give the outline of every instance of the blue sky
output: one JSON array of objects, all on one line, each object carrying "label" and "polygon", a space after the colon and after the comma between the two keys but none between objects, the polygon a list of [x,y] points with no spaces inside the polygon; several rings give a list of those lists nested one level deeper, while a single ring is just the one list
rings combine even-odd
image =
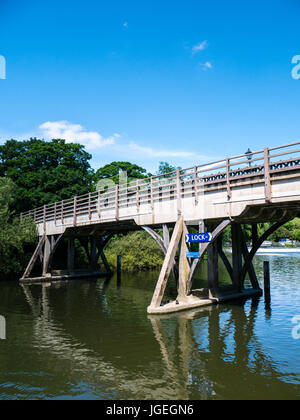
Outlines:
[{"label": "blue sky", "polygon": [[129,160],[153,171],[157,169],[159,160],[186,167],[245,152],[249,146],[252,150],[298,141],[300,137],[300,81],[292,78],[292,58],[300,53],[300,0],[273,0],[244,2],[231,0],[225,1],[118,1],[108,2],[89,0],[82,1],[52,0],[0,0],[0,54],[6,58],[6,80],[0,80],[0,143],[9,138],[23,139],[33,136],[48,138],[58,136],[83,143],[93,156],[92,164],[96,168],[114,160]]}]

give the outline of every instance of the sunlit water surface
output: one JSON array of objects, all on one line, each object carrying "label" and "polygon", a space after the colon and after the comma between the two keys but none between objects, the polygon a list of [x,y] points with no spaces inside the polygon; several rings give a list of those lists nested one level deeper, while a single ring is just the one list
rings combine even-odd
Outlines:
[{"label": "sunlit water surface", "polygon": [[[261,285],[263,260],[269,260],[271,268],[272,298],[271,308],[265,308],[264,298],[209,307],[196,311],[183,312],[172,316],[147,316],[146,309],[150,302],[158,276],[157,272],[123,275],[121,285],[114,277],[109,282],[102,279],[95,281],[75,281],[42,286],[36,285],[23,287],[16,283],[0,283],[0,314],[7,319],[7,340],[0,340],[0,399],[194,399],[300,399],[300,340],[293,339],[292,332],[296,325],[291,320],[300,313],[300,256],[294,255],[256,257],[255,264]],[[172,284],[168,290],[169,296],[175,292]]]}]

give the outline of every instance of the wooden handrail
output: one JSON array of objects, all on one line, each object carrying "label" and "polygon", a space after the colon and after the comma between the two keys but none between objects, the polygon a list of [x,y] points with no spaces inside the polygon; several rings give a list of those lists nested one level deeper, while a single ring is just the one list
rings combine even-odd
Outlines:
[{"label": "wooden handrail", "polygon": [[[20,219],[31,216],[36,223],[43,223],[45,228],[47,221],[53,220],[56,224],[59,219],[63,225],[65,219],[73,216],[73,222],[76,226],[78,216],[86,213],[91,221],[94,212],[101,219],[102,212],[106,210],[115,209],[115,218],[119,219],[119,209],[124,206],[135,205],[139,208],[142,203],[150,202],[153,213],[155,201],[170,198],[174,199],[177,189],[178,212],[181,212],[182,195],[187,190],[190,194],[194,194],[196,203],[198,198],[198,186],[201,182],[204,188],[209,189],[210,185],[224,183],[229,200],[232,195],[232,187],[236,185],[237,181],[247,178],[260,177],[264,178],[266,202],[272,199],[271,182],[272,176],[280,171],[293,170],[300,164],[300,158],[295,157],[280,161],[280,157],[286,157],[300,152],[300,141],[291,144],[273,148],[269,148],[248,154],[244,154],[185,169],[181,169],[162,175],[153,176],[148,179],[142,179],[135,182],[130,181],[130,191],[128,191],[128,184],[121,184],[102,193],[98,191],[88,193],[83,195],[40,207],[21,214]],[[284,169],[276,168],[276,165],[287,165]],[[283,152],[272,154],[272,152],[279,150]],[[221,169],[224,171],[215,172]]]}]

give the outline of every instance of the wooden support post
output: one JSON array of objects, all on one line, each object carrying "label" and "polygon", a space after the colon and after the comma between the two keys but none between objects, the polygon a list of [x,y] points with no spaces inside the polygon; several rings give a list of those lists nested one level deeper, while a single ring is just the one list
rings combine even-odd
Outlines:
[{"label": "wooden support post", "polygon": [[228,259],[223,249],[223,234],[221,234],[217,239],[217,245],[219,257],[222,259],[223,263],[224,264],[232,282],[233,282],[233,272],[231,264]]},{"label": "wooden support post", "polygon": [[182,213],[182,203],[181,180],[181,174],[180,169],[177,169],[176,173],[176,177],[177,195],[177,207],[178,215],[179,217]]},{"label": "wooden support post", "polygon": [[228,159],[226,159],[226,173],[227,189],[227,195],[228,199],[231,199],[232,195],[230,180],[230,160]]},{"label": "wooden support post", "polygon": [[139,180],[135,181],[137,182],[136,189],[136,201],[137,213],[139,213],[140,207],[140,191]]},{"label": "wooden support post", "polygon": [[51,252],[51,246],[50,237],[48,236],[46,236],[45,241],[43,259],[43,277],[47,277],[46,276],[48,273],[48,267],[49,259]]},{"label": "wooden support post", "polygon": [[[199,233],[204,233],[205,231],[205,224],[204,220],[200,220],[199,223]],[[202,244],[201,242],[199,245],[199,249],[200,255],[204,246],[203,242]]]},{"label": "wooden support post", "polygon": [[46,205],[44,205],[43,212],[43,220],[44,234],[46,234],[46,215],[47,217],[46,210]]},{"label": "wooden support post", "polygon": [[103,262],[107,275],[109,275],[109,277],[112,273],[112,271],[108,262],[104,253],[103,248],[100,253],[100,256]]},{"label": "wooden support post", "polygon": [[[244,260],[244,263],[247,269],[249,276],[253,289],[260,289],[259,285],[254,267],[251,259],[250,258],[248,249],[244,235],[241,226],[239,226],[240,234],[239,232],[240,238],[240,244]],[[240,276],[241,288],[244,288],[244,279],[242,275],[242,273]]]},{"label": "wooden support post", "polygon": [[117,258],[117,274],[120,275],[122,271],[122,256],[118,255]]},{"label": "wooden support post", "polygon": [[74,197],[73,213],[73,225],[76,226],[77,222],[77,197]]},{"label": "wooden support post", "polygon": [[68,264],[68,270],[69,272],[73,272],[75,267],[75,253],[74,238],[68,238],[68,256],[67,260]]},{"label": "wooden support post", "polygon": [[55,201],[54,208],[54,221],[56,227],[57,221],[57,204]]},{"label": "wooden support post", "polygon": [[174,259],[177,249],[178,245],[180,241],[183,229],[183,219],[181,216],[177,221],[175,226],[170,244],[163,265],[156,287],[151,303],[150,308],[156,308],[160,306],[166,286],[173,264]]},{"label": "wooden support post", "polygon": [[195,205],[198,205],[198,194],[199,196],[198,187],[198,168],[196,165],[194,168],[194,189],[195,201]]},{"label": "wooden support post", "polygon": [[240,229],[238,224],[232,224],[231,231],[232,229],[232,253],[233,275],[233,281],[234,285],[238,291],[241,291],[242,287],[241,288],[242,278],[242,257],[241,242]]},{"label": "wooden support post", "polygon": [[165,224],[163,224],[163,240],[165,249],[167,250],[169,246],[170,240],[170,236],[168,226]]},{"label": "wooden support post", "polygon": [[28,278],[30,275],[33,269],[38,257],[41,255],[41,252],[46,240],[46,235],[43,235],[40,239],[38,244],[33,254],[25,271],[23,275],[22,279]]},{"label": "wooden support post", "polygon": [[270,202],[272,198],[271,186],[270,169],[269,149],[265,147],[264,152],[264,165],[265,185],[265,198],[267,202]]},{"label": "wooden support post", "polygon": [[178,290],[178,297],[182,300],[184,300],[187,295],[188,291],[187,289],[188,285],[187,284],[190,272],[190,267],[186,254],[188,252],[188,248],[185,239],[185,235],[189,233],[184,222],[183,223],[183,229],[181,239],[180,255],[179,262],[179,267]]},{"label": "wooden support post", "polygon": [[270,266],[269,261],[264,261],[264,284],[265,300],[266,304],[270,304],[271,300],[270,281]]},{"label": "wooden support post", "polygon": [[118,222],[119,219],[119,185],[116,185],[115,198],[115,217]]},{"label": "wooden support post", "polygon": [[89,219],[91,222],[92,217],[91,202],[91,193],[89,193],[88,200],[88,205]]},{"label": "wooden support post", "polygon": [[151,211],[153,215],[154,209],[154,181],[152,176],[150,180],[151,188],[150,195]]},{"label": "wooden support post", "polygon": [[215,297],[218,295],[219,289],[219,284],[218,263],[218,250],[217,241],[215,241],[208,247],[207,251],[208,257],[208,282],[209,296],[211,297]]},{"label": "wooden support post", "polygon": [[258,228],[257,223],[253,223],[252,226],[252,247],[258,240]]},{"label": "wooden support post", "polygon": [[97,248],[96,239],[93,235],[90,239],[90,248],[91,262],[90,260],[91,268],[92,270],[97,271]]},{"label": "wooden support post", "polygon": [[62,201],[61,204],[61,222],[63,226],[64,224],[64,201]]},{"label": "wooden support post", "polygon": [[98,194],[98,216],[100,220],[101,218],[101,193],[99,189]]}]

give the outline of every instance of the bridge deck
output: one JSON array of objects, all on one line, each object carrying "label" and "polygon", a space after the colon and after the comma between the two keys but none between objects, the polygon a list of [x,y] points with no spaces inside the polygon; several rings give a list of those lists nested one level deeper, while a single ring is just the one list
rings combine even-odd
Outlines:
[{"label": "bridge deck", "polygon": [[180,214],[187,223],[196,223],[200,220],[221,220],[225,218],[232,218],[248,222],[277,220],[291,214],[298,217],[300,206],[300,142],[263,150],[189,168],[166,174],[115,186],[104,191],[98,191],[41,207],[22,214],[20,218],[31,217],[37,224],[40,236],[44,234],[51,235],[64,233],[68,229],[102,229],[108,228],[117,231],[138,229],[141,225],[159,225],[163,223],[175,223]]}]

